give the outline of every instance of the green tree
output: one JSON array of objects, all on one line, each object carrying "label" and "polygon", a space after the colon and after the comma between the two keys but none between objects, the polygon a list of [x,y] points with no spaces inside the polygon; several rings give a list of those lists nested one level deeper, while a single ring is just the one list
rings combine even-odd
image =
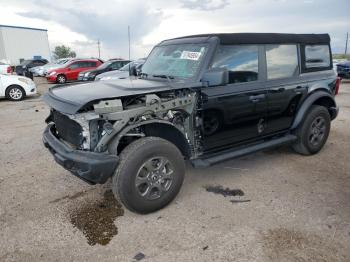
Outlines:
[{"label": "green tree", "polygon": [[73,58],[76,57],[76,53],[72,50],[71,49],[71,48],[64,45],[59,45],[61,46],[56,46],[54,51],[53,52],[55,59],[57,59],[71,57]]}]

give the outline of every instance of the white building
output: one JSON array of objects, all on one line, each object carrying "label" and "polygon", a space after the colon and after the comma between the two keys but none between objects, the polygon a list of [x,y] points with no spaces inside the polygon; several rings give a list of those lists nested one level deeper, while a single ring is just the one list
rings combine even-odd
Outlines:
[{"label": "white building", "polygon": [[51,61],[51,55],[49,46],[47,30],[46,29],[42,29],[23,27],[3,25],[0,25],[0,61],[6,62],[12,65],[18,65],[23,59],[27,59],[44,58]]}]

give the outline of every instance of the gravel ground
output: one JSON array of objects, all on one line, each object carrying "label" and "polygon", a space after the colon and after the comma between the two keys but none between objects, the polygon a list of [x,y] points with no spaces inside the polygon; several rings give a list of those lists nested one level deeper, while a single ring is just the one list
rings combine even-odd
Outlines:
[{"label": "gravel ground", "polygon": [[[90,186],[71,175],[55,163],[41,142],[41,135],[45,125],[44,120],[48,113],[48,109],[39,96],[16,103],[0,99],[0,261],[220,261],[350,261],[350,82],[343,82],[337,100],[341,110],[338,118],[333,122],[330,137],[324,149],[317,155],[306,157],[295,154],[287,147],[261,152],[217,165],[207,169],[194,169],[188,165],[185,182],[176,200],[163,210],[149,215],[138,215],[123,209],[111,196],[109,183],[102,186]],[[42,94],[48,87],[45,81],[36,79]]]}]

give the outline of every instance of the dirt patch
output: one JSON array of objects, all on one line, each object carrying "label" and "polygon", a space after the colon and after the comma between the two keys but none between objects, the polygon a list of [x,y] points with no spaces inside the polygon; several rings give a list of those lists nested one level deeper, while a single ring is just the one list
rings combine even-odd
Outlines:
[{"label": "dirt patch", "polygon": [[104,193],[104,197],[101,201],[93,202],[87,202],[80,206],[78,209],[70,211],[70,220],[73,225],[81,231],[82,231],[86,238],[89,245],[96,245],[94,244],[106,245],[110,242],[114,235],[118,234],[118,230],[113,221],[119,216],[123,216],[124,212],[121,205],[114,197],[113,193],[109,190]]},{"label": "dirt patch", "polygon": [[244,196],[244,192],[240,189],[236,189],[224,188],[221,186],[211,186],[209,185],[204,187],[205,188],[207,192],[211,192],[211,193],[223,195],[224,197],[231,196]]},{"label": "dirt patch", "polygon": [[338,249],[331,243],[314,234],[305,233],[293,230],[282,228],[270,230],[267,233],[263,234],[263,247],[266,254],[271,261],[287,261],[310,262],[341,261],[345,261],[345,256],[338,253]]},{"label": "dirt patch", "polygon": [[72,200],[76,199],[84,195],[90,191],[88,190],[84,191],[82,191],[72,195],[68,195],[60,198],[55,199],[51,201],[48,202],[50,203],[56,203],[67,199]]}]

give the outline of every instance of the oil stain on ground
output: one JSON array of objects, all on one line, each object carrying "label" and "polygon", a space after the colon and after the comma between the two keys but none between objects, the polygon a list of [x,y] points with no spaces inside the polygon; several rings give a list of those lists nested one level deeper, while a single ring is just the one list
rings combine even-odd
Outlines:
[{"label": "oil stain on ground", "polygon": [[209,185],[204,187],[205,188],[207,192],[211,192],[211,193],[223,195],[224,197],[231,196],[244,196],[244,192],[240,189],[236,189],[224,188],[221,186],[211,186]]},{"label": "oil stain on ground", "polygon": [[94,244],[106,245],[110,242],[114,235],[118,234],[118,230],[113,221],[119,216],[123,216],[124,212],[121,205],[114,197],[114,196],[111,190],[105,192],[102,200],[93,202],[87,202],[82,204],[78,209],[70,211],[70,215],[69,213],[71,223],[83,233],[87,239],[89,245],[96,245]]}]

